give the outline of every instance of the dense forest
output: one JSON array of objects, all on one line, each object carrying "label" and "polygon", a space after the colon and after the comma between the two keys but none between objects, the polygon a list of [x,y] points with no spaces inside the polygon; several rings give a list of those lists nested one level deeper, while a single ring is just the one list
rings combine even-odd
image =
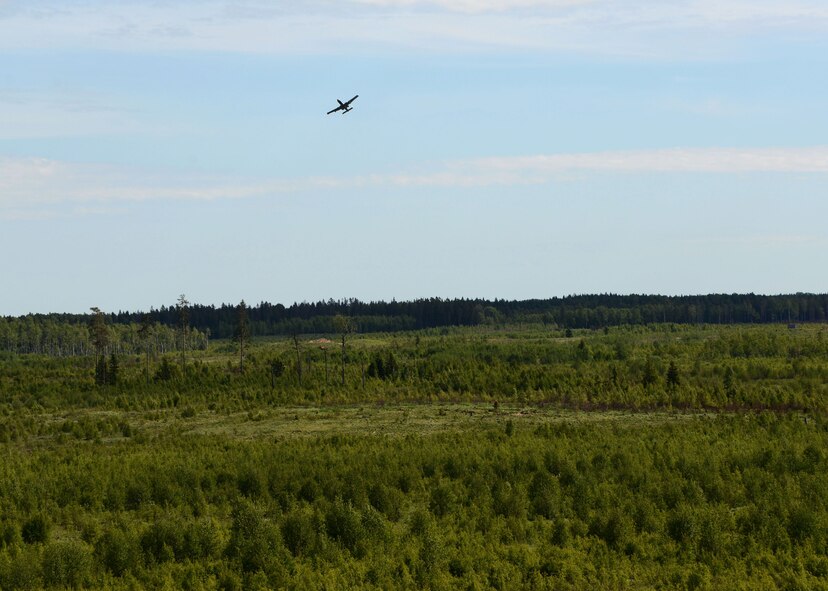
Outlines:
[{"label": "dense forest", "polygon": [[[541,300],[423,299],[405,302],[363,302],[353,299],[311,303],[296,303],[288,307],[264,302],[246,308],[250,331],[254,336],[332,333],[338,331],[333,321],[338,315],[350,318],[349,327],[356,332],[395,332],[449,326],[500,326],[517,323],[540,324],[565,328],[593,328],[660,323],[693,324],[734,324],[824,322],[828,319],[828,294],[798,294],[787,295],[722,294],[697,296],[615,295],[585,295]],[[87,314],[31,314],[21,317],[0,317],[0,350],[57,355],[87,354],[90,350],[85,327],[91,316]],[[139,351],[137,331],[142,320],[154,323],[158,349],[177,347],[172,330],[182,322],[181,302],[145,312],[108,312],[105,319],[113,328],[113,346],[123,353]],[[237,324],[237,305],[224,304],[220,306],[192,304],[184,300],[189,334],[186,346],[204,349],[209,338],[231,338]]]}]

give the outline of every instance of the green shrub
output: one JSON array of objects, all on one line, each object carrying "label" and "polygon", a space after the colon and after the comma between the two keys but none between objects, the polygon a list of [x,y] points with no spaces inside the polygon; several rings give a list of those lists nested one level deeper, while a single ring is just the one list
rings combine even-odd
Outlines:
[{"label": "green shrub", "polygon": [[140,537],[140,544],[145,560],[148,564],[167,562],[184,556],[184,531],[180,521],[168,515],[157,520],[150,525]]},{"label": "green shrub", "polygon": [[804,506],[797,506],[789,513],[787,528],[790,539],[796,542],[801,542],[810,537],[814,536],[817,530],[817,520],[813,510]]},{"label": "green shrub", "polygon": [[18,546],[22,541],[22,537],[19,529],[14,521],[5,521],[0,524],[0,548]]},{"label": "green shrub", "polygon": [[629,544],[633,541],[634,535],[634,528],[632,520],[629,516],[622,512],[617,510],[612,510],[606,517],[600,516],[590,529],[590,533],[597,536],[605,541],[609,547],[618,550],[626,550]]},{"label": "green shrub", "polygon": [[453,509],[456,503],[456,496],[450,482],[439,482],[434,485],[431,491],[429,506],[430,511],[436,516],[440,517],[448,515]]},{"label": "green shrub", "polygon": [[677,542],[684,544],[688,544],[694,541],[698,534],[698,526],[696,516],[691,507],[682,507],[671,514],[667,521],[667,532],[670,537]]},{"label": "green shrub", "polygon": [[231,570],[223,568],[217,577],[217,587],[219,591],[242,591],[243,589],[242,579],[238,574]]},{"label": "green shrub", "polygon": [[42,575],[41,558],[36,548],[27,548],[11,556],[7,554],[0,554],[0,589],[7,591],[38,589],[42,587]]},{"label": "green shrub", "polygon": [[306,510],[296,510],[285,516],[282,522],[281,529],[283,539],[285,545],[294,556],[300,556],[314,551],[318,544],[318,525],[313,514]]},{"label": "green shrub", "polygon": [[529,500],[532,511],[535,515],[550,519],[559,514],[561,502],[561,490],[557,479],[548,473],[544,468],[533,475],[528,491]]},{"label": "green shrub", "polygon": [[47,518],[42,513],[31,517],[25,521],[21,529],[21,533],[23,541],[28,544],[43,543],[47,541],[51,527]]},{"label": "green shrub", "polygon": [[241,470],[237,480],[239,492],[246,497],[253,499],[261,498],[267,489],[266,480],[259,471],[252,467],[248,466]]},{"label": "green shrub", "polygon": [[267,573],[281,571],[285,551],[280,530],[272,521],[266,518],[261,508],[247,501],[242,501],[234,509],[232,515],[232,524],[227,552],[230,557],[236,559],[244,572],[255,572],[260,570]]},{"label": "green shrub", "polygon": [[389,520],[398,521],[402,513],[402,508],[405,501],[405,496],[399,489],[387,486],[382,483],[378,483],[369,487],[368,494],[368,499],[371,505],[386,516]]},{"label": "green shrub", "polygon": [[525,490],[518,486],[514,486],[508,481],[502,480],[498,480],[495,484],[492,494],[494,511],[498,515],[510,517],[525,518],[527,512],[528,504]]},{"label": "green shrub", "polygon": [[326,531],[330,538],[340,543],[352,553],[357,553],[365,534],[360,513],[351,505],[338,498],[330,507],[325,518]]},{"label": "green shrub", "polygon": [[47,586],[56,586],[76,588],[84,586],[89,578],[91,573],[92,554],[90,548],[81,541],[73,540],[60,540],[51,542],[44,547],[42,560],[43,576],[44,581]]},{"label": "green shrub", "polygon": [[569,521],[566,519],[558,519],[554,522],[551,540],[556,546],[563,547],[569,545],[572,537],[570,525]]},{"label": "green shrub", "polygon": [[95,554],[103,567],[116,576],[122,576],[136,567],[140,563],[141,548],[136,538],[128,528],[108,528],[102,533],[95,546]]},{"label": "green shrub", "polygon": [[222,549],[222,542],[220,529],[214,520],[208,517],[204,517],[193,521],[188,522],[184,529],[184,535],[182,551],[183,556],[191,560],[196,560],[218,556]]},{"label": "green shrub", "polygon": [[428,512],[421,508],[418,508],[410,515],[408,528],[411,534],[416,535],[423,535],[433,524],[433,519]]}]

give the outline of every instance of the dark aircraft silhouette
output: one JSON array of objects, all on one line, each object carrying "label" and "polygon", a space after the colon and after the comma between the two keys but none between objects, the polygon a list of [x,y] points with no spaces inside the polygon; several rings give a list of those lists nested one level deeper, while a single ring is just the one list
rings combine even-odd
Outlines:
[{"label": "dark aircraft silhouette", "polygon": [[343,115],[353,109],[350,105],[359,95],[355,95],[355,96],[346,102],[343,103],[341,100],[337,99],[339,106],[333,109],[327,113],[329,115],[333,113],[341,110]]}]

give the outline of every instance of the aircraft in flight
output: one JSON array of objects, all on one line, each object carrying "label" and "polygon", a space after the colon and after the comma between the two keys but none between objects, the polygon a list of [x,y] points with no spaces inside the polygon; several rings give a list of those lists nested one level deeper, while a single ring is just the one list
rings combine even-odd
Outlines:
[{"label": "aircraft in flight", "polygon": [[337,99],[339,106],[333,109],[327,113],[329,115],[333,113],[341,110],[343,115],[348,112],[354,108],[349,105],[360,95],[356,95],[346,102],[343,103],[341,100]]}]

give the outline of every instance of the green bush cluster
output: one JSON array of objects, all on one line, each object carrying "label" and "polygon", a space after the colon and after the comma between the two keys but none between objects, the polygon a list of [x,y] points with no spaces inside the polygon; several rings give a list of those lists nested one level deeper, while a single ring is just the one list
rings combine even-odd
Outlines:
[{"label": "green bush cluster", "polygon": [[761,413],[713,418],[667,415],[657,420],[629,415],[621,419],[544,422],[531,427],[515,422],[509,436],[501,425],[400,437],[351,434],[273,441],[243,440],[217,435],[106,444],[69,441],[52,449],[28,450],[8,445],[0,488],[0,588],[223,588],[503,588],[575,589],[588,588],[761,588],[766,586],[820,588],[828,571],[824,550],[828,542],[828,424],[821,418]]},{"label": "green bush cluster", "polygon": [[[278,404],[331,404],[385,400],[490,400],[543,403],[579,408],[685,408],[731,410],[758,409],[828,411],[828,342],[823,325],[804,325],[794,330],[772,324],[752,327],[658,325],[593,331],[581,330],[568,339],[563,331],[541,326],[506,329],[483,327],[385,335],[352,335],[346,349],[344,386],[340,377],[343,362],[339,348],[318,347],[315,336],[294,340],[274,339],[251,344],[242,373],[232,344],[216,340],[204,351],[191,351],[183,367],[180,358],[164,355],[114,357],[119,365],[117,383],[96,384],[94,358],[20,355],[0,359],[0,403],[34,410],[88,407],[128,410],[176,408],[183,399],[192,407],[238,408]],[[0,414],[0,442],[18,435]]]}]

